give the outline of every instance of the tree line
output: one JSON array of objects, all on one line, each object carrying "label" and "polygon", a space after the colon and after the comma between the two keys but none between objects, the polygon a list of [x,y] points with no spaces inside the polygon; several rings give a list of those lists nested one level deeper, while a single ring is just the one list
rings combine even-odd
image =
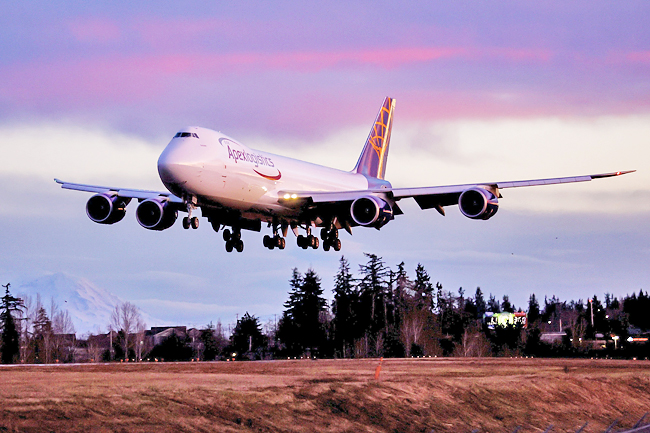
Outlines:
[{"label": "tree line", "polygon": [[[303,273],[294,268],[289,283],[288,297],[279,320],[261,325],[259,318],[246,312],[236,323],[229,336],[219,322],[185,332],[174,330],[163,341],[155,342],[147,333],[137,307],[127,302],[116,306],[111,318],[108,348],[92,335],[84,344],[91,360],[174,360],[257,359],[316,357],[360,358],[366,357],[459,356],[589,356],[650,357],[650,343],[645,338],[650,330],[650,295],[642,290],[620,299],[606,292],[602,301],[595,295],[587,300],[563,301],[554,296],[541,301],[532,293],[525,309],[516,307],[505,294],[500,300],[491,294],[486,297],[479,286],[470,296],[462,287],[454,292],[445,290],[439,282],[434,283],[422,264],[417,264],[413,278],[408,273],[403,262],[391,269],[378,255],[365,254],[367,261],[359,266],[355,276],[346,257],[341,257],[333,283],[333,299],[330,303],[324,296],[321,279],[312,268]],[[65,362],[71,359],[74,345],[65,344],[74,330],[69,315],[52,304],[48,312],[39,298],[22,300],[11,296],[7,285],[0,312],[2,331],[2,362]],[[527,322],[488,324],[484,319],[485,313],[526,312]]]}]

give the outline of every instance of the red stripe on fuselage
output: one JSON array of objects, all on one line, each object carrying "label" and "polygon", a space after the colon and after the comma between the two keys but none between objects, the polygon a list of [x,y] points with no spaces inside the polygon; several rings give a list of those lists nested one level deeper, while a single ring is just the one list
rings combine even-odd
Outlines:
[{"label": "red stripe on fuselage", "polygon": [[278,169],[278,175],[274,176],[271,176],[263,174],[254,169],[253,170],[253,171],[262,177],[269,180],[279,180],[281,177],[281,173]]}]

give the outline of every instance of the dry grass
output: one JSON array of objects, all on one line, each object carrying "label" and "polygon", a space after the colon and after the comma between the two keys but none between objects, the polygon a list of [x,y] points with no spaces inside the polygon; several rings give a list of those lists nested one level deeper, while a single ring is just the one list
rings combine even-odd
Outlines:
[{"label": "dry grass", "polygon": [[554,432],[575,431],[586,422],[590,422],[584,432],[601,432],[618,418],[620,427],[628,427],[650,409],[650,361],[498,359],[422,359],[418,360],[384,360],[379,382],[373,379],[378,360],[339,360],[218,363],[81,365],[77,366],[24,366],[0,368],[0,431],[35,432],[237,432],[242,431],[285,432],[469,432],[475,429],[482,432],[510,432],[521,425],[521,432],[542,432],[552,423]]}]

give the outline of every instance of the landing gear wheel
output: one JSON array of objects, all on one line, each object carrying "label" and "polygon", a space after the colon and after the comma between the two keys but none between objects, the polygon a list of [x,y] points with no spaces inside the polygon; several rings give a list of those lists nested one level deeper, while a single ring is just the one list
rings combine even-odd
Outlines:
[{"label": "landing gear wheel", "polygon": [[329,236],[331,240],[332,239],[338,239],[339,233],[337,228],[333,228],[330,232]]},{"label": "landing gear wheel", "polygon": [[329,237],[329,233],[327,229],[326,228],[322,228],[320,234],[320,238],[324,241],[328,239]]},{"label": "landing gear wheel", "polygon": [[199,225],[199,221],[198,217],[192,217],[190,220],[190,224],[193,229],[198,229]]},{"label": "landing gear wheel", "polygon": [[233,250],[233,244],[229,239],[227,242],[226,240],[225,248],[228,253],[232,252]]},{"label": "landing gear wheel", "polygon": [[339,239],[335,239],[332,245],[335,251],[340,251],[341,247],[341,241]]},{"label": "landing gear wheel", "polygon": [[184,229],[189,229],[190,227],[190,221],[189,217],[184,217],[182,221],[182,225]]},{"label": "landing gear wheel", "polygon": [[243,251],[244,247],[243,241],[239,240],[237,240],[234,246],[237,252],[241,253]]},{"label": "landing gear wheel", "polygon": [[325,251],[329,251],[330,249],[330,244],[327,242],[323,242],[323,250]]},{"label": "landing gear wheel", "polygon": [[266,235],[263,238],[263,246],[267,248],[271,249],[272,240],[270,236]]},{"label": "landing gear wheel", "polygon": [[223,240],[227,242],[230,241],[231,237],[231,231],[229,229],[225,229],[223,232]]},{"label": "landing gear wheel", "polygon": [[279,245],[279,249],[283,250],[284,248],[285,250],[286,242],[285,238],[281,237],[280,240]]},{"label": "landing gear wheel", "polygon": [[306,238],[302,235],[298,235],[297,239],[297,243],[298,247],[305,248],[306,248]]},{"label": "landing gear wheel", "polygon": [[313,237],[312,246],[313,249],[318,249],[320,242],[318,237]]}]

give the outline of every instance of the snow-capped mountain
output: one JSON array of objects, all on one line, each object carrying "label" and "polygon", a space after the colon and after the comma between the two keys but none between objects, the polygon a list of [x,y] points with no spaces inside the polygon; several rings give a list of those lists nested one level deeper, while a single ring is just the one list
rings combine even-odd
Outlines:
[{"label": "snow-capped mountain", "polygon": [[[56,273],[43,276],[33,280],[12,285],[11,292],[19,297],[31,297],[34,305],[36,301],[36,296],[40,295],[43,306],[49,313],[52,298],[58,309],[68,311],[74,325],[77,336],[82,336],[86,334],[107,332],[111,314],[117,304],[124,302],[124,300],[102,288],[96,286],[88,280],[62,273]],[[161,321],[156,319],[141,311],[142,318],[148,327],[158,325]]]}]

